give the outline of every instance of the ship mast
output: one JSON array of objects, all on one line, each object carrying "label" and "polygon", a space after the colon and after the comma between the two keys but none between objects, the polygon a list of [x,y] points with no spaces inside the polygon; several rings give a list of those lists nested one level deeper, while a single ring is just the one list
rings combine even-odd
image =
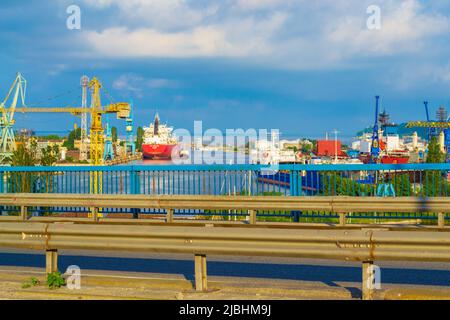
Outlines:
[{"label": "ship mast", "polygon": [[154,135],[158,135],[159,131],[159,117],[158,113],[156,113],[154,121]]}]

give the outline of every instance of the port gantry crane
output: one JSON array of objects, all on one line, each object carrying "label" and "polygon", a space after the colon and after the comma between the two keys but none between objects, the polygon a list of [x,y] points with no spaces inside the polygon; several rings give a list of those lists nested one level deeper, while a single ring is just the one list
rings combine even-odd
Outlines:
[{"label": "port gantry crane", "polygon": [[[87,120],[87,113],[82,113],[81,116],[81,126],[80,149],[80,160],[84,160],[82,161],[88,160],[88,155],[87,144],[88,140],[87,133],[88,135]],[[88,77],[84,75],[81,79],[82,95],[82,108],[87,108],[88,87],[89,83],[89,79]]]},{"label": "port gantry crane", "polygon": [[441,146],[447,148],[447,159],[450,159],[450,116],[448,118],[444,108],[440,107],[437,113],[438,120],[436,121],[430,120],[428,109],[428,103],[426,100],[424,103],[426,111],[427,117],[427,121],[416,121],[408,122],[406,125],[407,128],[428,128],[428,140],[431,140],[431,137],[438,134],[444,133],[445,140],[444,142],[445,146]]},{"label": "port gantry crane", "polygon": [[438,112],[438,115],[441,115],[439,119],[436,121],[430,120],[428,109],[428,103],[426,100],[424,103],[426,111],[427,119],[427,121],[416,121],[408,122],[406,126],[408,128],[422,128],[435,129],[430,132],[429,131],[429,135],[435,134],[438,130],[442,131],[443,130],[450,129],[450,123],[449,118],[443,116],[445,112],[445,110],[441,107]]},{"label": "port gantry crane", "polygon": [[379,102],[380,96],[376,96],[375,120],[373,128],[372,137],[371,150],[370,155],[371,153],[371,160],[370,158],[371,163],[376,163],[379,161],[381,149],[380,147],[379,130]]},{"label": "port gantry crane", "polygon": [[134,139],[133,130],[134,109],[134,104],[132,100],[129,107],[131,108],[129,117],[126,118],[126,135],[127,133],[126,142],[126,154],[130,153],[131,155],[135,155],[136,151]]},{"label": "port gantry crane", "polygon": [[[78,116],[85,114],[90,114],[91,119],[90,134],[90,161],[91,165],[98,166],[104,164],[103,154],[104,150],[104,130],[102,124],[102,116],[105,114],[116,114],[118,119],[128,119],[130,116],[130,104],[125,102],[113,103],[105,106],[101,106],[100,90],[102,86],[101,82],[95,77],[87,84],[91,91],[92,95],[90,108],[86,107],[30,107],[25,105],[26,82],[19,72],[4,101],[1,103],[0,108],[2,115],[0,123],[1,133],[0,147],[1,145],[0,159],[4,161],[11,157],[16,148],[13,127],[15,122],[13,117],[16,112],[29,113],[67,113]],[[102,193],[102,185],[101,172],[91,173],[91,193]],[[5,106],[14,91],[12,103],[9,108]],[[17,104],[19,96],[21,97],[23,106],[17,108]]]},{"label": "port gantry crane", "polygon": [[[1,116],[0,121],[0,129],[1,133],[0,140],[0,163],[8,162],[11,158],[16,148],[13,126],[15,122],[14,116],[19,98],[20,97],[23,106],[25,104],[26,86],[26,81],[19,72],[13,83],[4,100],[0,105]],[[11,97],[12,100],[9,109],[6,105]]]},{"label": "port gantry crane", "polygon": [[89,83],[89,87],[92,92],[91,108],[75,107],[16,107],[16,112],[29,113],[69,113],[78,116],[84,113],[91,115],[90,138],[90,163],[93,165],[103,165],[104,138],[103,137],[104,131],[102,123],[102,115],[107,114],[116,113],[118,119],[128,119],[130,112],[130,104],[125,102],[113,103],[105,106],[101,106],[100,91],[102,85],[98,79],[94,77]]},{"label": "port gantry crane", "polygon": [[105,123],[106,129],[105,142],[104,147],[105,145],[103,156],[104,161],[110,160],[114,160],[114,154],[112,132],[111,126],[109,121],[109,117],[110,116],[106,115],[106,125]]}]

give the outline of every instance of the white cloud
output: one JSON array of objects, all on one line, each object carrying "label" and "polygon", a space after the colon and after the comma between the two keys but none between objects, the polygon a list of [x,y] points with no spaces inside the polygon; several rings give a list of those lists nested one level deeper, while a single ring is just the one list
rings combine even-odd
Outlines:
[{"label": "white cloud", "polygon": [[235,6],[236,4],[236,7],[244,11],[249,11],[265,9],[270,9],[277,8],[281,6],[286,6],[293,3],[297,2],[298,3],[300,1],[284,0],[237,0]]},{"label": "white cloud", "polygon": [[59,63],[60,64],[55,64],[49,67],[47,73],[52,76],[56,76],[68,69],[68,65]]},{"label": "white cloud", "polygon": [[144,96],[144,92],[149,92],[151,95],[151,91],[160,89],[169,88],[175,88],[178,84],[177,82],[169,79],[159,78],[153,78],[147,79],[139,75],[131,73],[127,73],[119,76],[113,83],[113,87],[114,89],[126,94],[129,93],[134,94],[141,98]]},{"label": "white cloud", "polygon": [[157,89],[164,88],[173,87],[174,85],[173,81],[166,79],[162,79],[152,79],[148,80],[147,84],[150,88]]},{"label": "white cloud", "polygon": [[264,20],[256,20],[252,18],[241,20],[231,20],[222,25],[202,26],[179,32],[162,32],[149,28],[142,28],[134,30],[129,30],[125,28],[110,28],[100,32],[90,31],[86,33],[86,40],[95,50],[103,55],[118,57],[213,57],[217,56],[230,57],[240,57],[254,55],[268,54],[272,48],[270,44],[270,37],[282,26],[286,16],[282,14],[276,14]]},{"label": "white cloud", "polygon": [[209,1],[207,5],[187,0],[131,0],[127,1],[111,0],[97,0],[87,2],[91,5],[102,8],[115,6],[130,23],[110,26],[100,30],[89,30],[84,33],[84,40],[95,53],[103,56],[128,58],[139,57],[166,57],[181,58],[204,57],[224,57],[245,58],[265,63],[300,68],[324,68],[344,66],[350,66],[355,59],[368,59],[389,56],[420,53],[434,37],[445,36],[450,32],[450,19],[426,9],[418,0],[380,0],[382,24],[381,30],[367,30],[366,25],[367,16],[366,9],[373,2],[369,0],[358,1],[346,0],[325,3],[301,0],[231,0],[225,5],[219,1]]},{"label": "white cloud", "polygon": [[139,21],[142,27],[150,27],[157,30],[172,31],[190,27],[196,26],[202,23],[203,19],[215,14],[218,9],[218,5],[212,3],[202,7],[192,8],[187,0],[98,0],[85,0],[86,5],[92,6],[98,8],[105,8],[114,7],[118,8],[121,13],[125,18],[129,18],[130,22],[134,22]]},{"label": "white cloud", "polygon": [[450,31],[450,23],[448,18],[443,16],[429,14],[422,12],[422,8],[419,2],[415,0],[406,0],[401,2],[392,3],[381,8],[381,14],[382,26],[380,30],[369,30],[365,28],[361,28],[361,19],[354,17],[345,20],[336,26],[337,27],[326,36],[330,43],[341,47],[340,55],[345,56],[358,54],[379,56],[395,54],[401,52],[408,52],[421,50],[425,40],[432,36],[446,34]]},{"label": "white cloud", "polygon": [[448,88],[450,84],[450,63],[436,65],[429,62],[422,62],[422,63],[415,65],[412,73],[412,69],[409,65],[405,66],[395,66],[388,71],[381,80],[390,87],[390,88],[400,92],[408,92],[422,90],[428,92],[432,89],[441,88],[446,92],[447,92],[446,88]]}]

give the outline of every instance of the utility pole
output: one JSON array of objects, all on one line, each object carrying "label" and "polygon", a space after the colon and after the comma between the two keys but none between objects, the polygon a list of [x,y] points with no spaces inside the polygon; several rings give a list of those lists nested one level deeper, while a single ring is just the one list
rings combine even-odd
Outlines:
[{"label": "utility pole", "polygon": [[337,137],[338,133],[341,133],[335,129],[334,129],[333,133],[335,134],[335,163],[337,163],[338,159],[337,144],[337,140],[338,142]]}]

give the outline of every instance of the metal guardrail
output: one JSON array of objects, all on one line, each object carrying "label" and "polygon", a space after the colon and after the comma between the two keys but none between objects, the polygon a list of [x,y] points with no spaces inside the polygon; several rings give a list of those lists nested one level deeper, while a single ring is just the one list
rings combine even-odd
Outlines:
[{"label": "metal guardrail", "polygon": [[[196,289],[206,291],[206,255],[215,254],[279,256],[350,260],[363,262],[363,272],[366,277],[374,260],[450,261],[450,228],[444,227],[445,214],[450,212],[450,198],[429,198],[317,197],[178,196],[118,195],[36,194],[0,194],[0,205],[10,205],[21,207],[21,215],[14,221],[11,216],[0,219],[0,246],[46,250],[46,265],[47,273],[57,270],[57,249],[77,249],[190,253],[195,255],[196,275]],[[424,228],[388,228],[368,225],[350,228],[345,226],[345,215],[350,212],[361,212],[365,210],[435,212],[439,212],[439,226]],[[297,228],[289,228],[279,225],[269,225],[257,223],[257,211],[262,210],[328,210],[340,215],[340,226],[317,227],[304,224]],[[210,224],[192,226],[174,223],[174,210],[187,208],[217,210],[225,209],[244,210],[248,213],[248,225],[228,225]],[[99,222],[98,210],[103,207],[122,208],[158,208],[165,211],[167,225],[138,225],[117,223],[105,225]],[[28,209],[37,206],[89,207],[93,213],[89,223],[52,223],[60,220],[48,217],[45,223],[28,220]],[[363,297],[368,298],[373,297],[373,291],[363,286]],[[290,226],[300,226],[294,222]]]},{"label": "metal guardrail", "polygon": [[222,210],[240,210],[245,212],[251,224],[256,223],[259,211],[272,210],[293,211],[308,210],[325,211],[339,215],[341,225],[346,224],[346,217],[348,213],[367,212],[437,212],[439,228],[445,226],[445,214],[450,212],[450,198],[440,197],[423,198],[413,197],[380,198],[366,197],[291,197],[269,196],[169,196],[121,195],[88,195],[66,194],[0,194],[0,205],[16,206],[20,207],[21,219],[25,220],[28,216],[28,209],[34,207],[67,207],[72,208],[76,207],[91,208],[93,221],[99,219],[99,208],[121,208],[144,209],[152,208],[161,209],[165,212],[167,221],[173,222],[175,209],[199,209],[214,212]]},{"label": "metal guardrail", "polygon": [[95,225],[2,222],[0,226],[0,247],[24,248],[46,251],[46,272],[53,272],[57,270],[57,250],[66,249],[99,250],[179,253],[187,253],[195,255],[195,281],[197,290],[207,290],[206,255],[223,255],[268,256],[331,259],[362,262],[363,270],[363,283],[362,290],[364,299],[373,299],[374,292],[368,281],[373,272],[372,263],[377,260],[428,261],[450,262],[450,230],[430,231],[403,231],[363,228],[359,230],[352,230],[335,228],[322,230],[306,229],[246,228],[244,233],[241,228],[219,227],[192,227],[168,225],[162,226]]}]

